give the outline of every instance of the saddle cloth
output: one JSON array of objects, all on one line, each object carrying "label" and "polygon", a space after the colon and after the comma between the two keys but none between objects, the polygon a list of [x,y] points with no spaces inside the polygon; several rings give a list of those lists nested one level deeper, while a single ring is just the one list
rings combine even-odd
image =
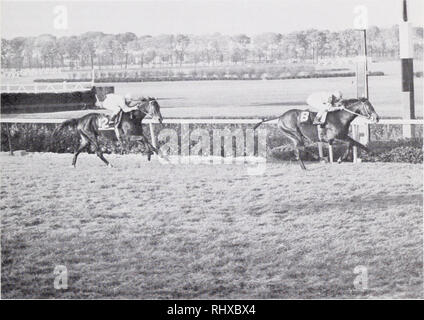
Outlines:
[{"label": "saddle cloth", "polygon": [[314,119],[317,113],[306,110],[304,111],[302,111],[299,115],[299,119],[297,120],[301,123],[306,124],[312,124]]}]

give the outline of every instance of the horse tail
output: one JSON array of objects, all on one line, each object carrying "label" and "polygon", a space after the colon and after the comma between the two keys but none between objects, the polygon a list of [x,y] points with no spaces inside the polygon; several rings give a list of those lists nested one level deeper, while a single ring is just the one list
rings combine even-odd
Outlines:
[{"label": "horse tail", "polygon": [[258,123],[254,126],[253,130],[255,130],[263,123],[278,119],[281,117],[279,116],[277,117],[267,119],[263,119],[262,121]]},{"label": "horse tail", "polygon": [[74,119],[70,119],[63,122],[54,130],[53,135],[54,136],[64,128],[67,127],[75,128],[78,124],[78,119],[72,118]]}]

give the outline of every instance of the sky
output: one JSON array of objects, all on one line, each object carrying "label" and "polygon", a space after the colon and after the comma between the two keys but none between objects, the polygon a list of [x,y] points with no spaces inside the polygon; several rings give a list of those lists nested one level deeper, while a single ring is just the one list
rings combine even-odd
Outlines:
[{"label": "sky", "polygon": [[[89,31],[100,31],[107,33],[133,32],[137,35],[156,35],[164,33],[209,34],[217,32],[230,35],[242,33],[252,35],[264,32],[273,32],[284,33],[312,28],[319,29],[339,30],[353,28],[357,7],[363,5],[368,11],[368,24],[383,27],[391,26],[398,23],[401,17],[401,8],[402,0],[191,0],[85,1],[35,1],[1,0],[1,37],[8,39],[18,36],[35,36],[48,33],[57,36],[77,35]],[[409,14],[412,24],[422,26],[424,22],[424,0],[408,0]]]}]

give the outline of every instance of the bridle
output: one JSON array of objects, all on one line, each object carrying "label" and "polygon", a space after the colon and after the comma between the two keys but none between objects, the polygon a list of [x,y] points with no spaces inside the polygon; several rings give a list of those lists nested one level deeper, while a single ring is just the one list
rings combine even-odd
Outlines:
[{"label": "bridle", "polygon": [[149,109],[152,107],[151,104],[153,100],[149,100],[145,102],[140,102],[137,107],[138,107],[138,111],[139,111],[144,114],[146,115],[150,115],[149,113],[140,109],[140,107],[144,107],[144,106],[148,105]]},{"label": "bridle", "polygon": [[361,108],[362,106],[364,111],[367,115],[366,116],[356,112],[352,111],[348,109],[344,106],[343,105],[342,110],[346,111],[347,112],[355,115],[358,116],[362,117],[368,120],[369,120],[373,117],[372,116],[368,111],[366,107],[365,109],[366,104],[362,101],[358,101],[358,102],[352,104],[350,107],[354,106],[358,104],[361,104]]}]

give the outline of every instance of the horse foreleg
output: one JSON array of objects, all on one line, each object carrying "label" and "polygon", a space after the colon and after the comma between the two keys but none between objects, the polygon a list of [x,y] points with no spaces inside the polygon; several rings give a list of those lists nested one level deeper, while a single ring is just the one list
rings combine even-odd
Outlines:
[{"label": "horse foreleg", "polygon": [[305,149],[307,148],[303,147],[303,151],[308,154],[315,160],[325,160],[325,159],[319,156],[317,156],[313,153]]},{"label": "horse foreleg", "polygon": [[96,155],[108,166],[112,167],[112,166],[106,159],[103,155],[103,154],[100,147],[99,146],[97,142],[97,138],[94,144],[93,144],[95,148]]},{"label": "horse foreleg", "polygon": [[338,163],[340,163],[344,161],[346,161],[351,154],[352,153],[352,149],[353,147],[351,142],[349,140],[347,148],[343,155],[338,159]]},{"label": "horse foreleg", "polygon": [[355,146],[363,150],[368,153],[370,153],[370,150],[365,146],[348,136],[346,139],[346,141],[347,141],[353,146]]},{"label": "horse foreleg", "polygon": [[143,142],[147,147],[149,151],[149,152],[153,152],[157,154],[158,156],[159,152],[158,154],[158,149],[153,146],[143,134],[141,137],[141,138]]},{"label": "horse foreleg", "polygon": [[126,146],[125,140],[122,137],[121,131],[120,129],[115,127],[114,130],[115,133],[118,141],[121,147],[121,155],[125,154],[124,153],[124,150]]}]

